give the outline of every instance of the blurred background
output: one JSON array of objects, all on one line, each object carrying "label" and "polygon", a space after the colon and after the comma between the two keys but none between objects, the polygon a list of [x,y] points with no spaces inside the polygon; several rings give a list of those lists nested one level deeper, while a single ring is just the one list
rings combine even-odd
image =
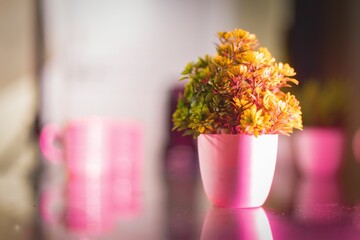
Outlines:
[{"label": "blurred background", "polygon": [[[162,239],[162,226],[167,218],[172,219],[171,210],[164,209],[164,203],[168,198],[188,210],[190,204],[195,204],[200,212],[205,212],[207,207],[197,175],[196,156],[192,139],[179,140],[179,134],[171,132],[171,114],[177,94],[182,85],[178,79],[186,63],[206,54],[215,54],[216,32],[241,28],[257,35],[261,45],[267,47],[278,61],[290,63],[296,70],[298,80],[303,84],[313,79],[323,84],[333,79],[348,87],[346,91],[347,102],[345,126],[348,133],[344,166],[339,177],[347,202],[356,203],[360,197],[360,164],[356,160],[352,143],[356,132],[360,127],[360,66],[360,2],[348,0],[186,0],[182,1],[150,0],[119,1],[115,0],[98,1],[94,0],[0,0],[0,210],[0,231],[13,240],[38,229],[33,217],[37,210],[39,181],[46,166],[38,149],[38,136],[43,126],[48,123],[64,124],[70,119],[86,116],[102,116],[118,118],[142,125],[144,140],[142,178],[142,190],[144,197],[144,213],[138,222],[144,223],[143,236],[151,235],[155,239]],[[281,174],[291,174],[290,178],[298,176],[289,156],[291,152],[288,138],[282,141],[275,180],[276,186],[290,183]],[[279,187],[269,200],[269,204],[282,205],[281,194],[287,195],[286,190]],[[191,159],[186,163],[177,163],[178,150],[175,145],[190,147],[181,155]],[[186,191],[194,195],[193,203],[182,202],[178,191]],[[127,231],[136,231],[136,224]],[[189,179],[185,184],[183,178]]]}]

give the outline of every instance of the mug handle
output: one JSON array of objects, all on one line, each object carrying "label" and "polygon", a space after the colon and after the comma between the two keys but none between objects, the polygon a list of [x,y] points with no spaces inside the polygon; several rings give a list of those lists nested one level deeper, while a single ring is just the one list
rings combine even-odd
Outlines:
[{"label": "mug handle", "polygon": [[53,124],[46,124],[41,131],[39,141],[40,148],[42,153],[47,160],[53,162],[60,162],[63,158],[63,152],[61,146],[58,146],[60,145],[55,143],[61,143],[62,136],[61,131],[61,130],[57,125]]}]

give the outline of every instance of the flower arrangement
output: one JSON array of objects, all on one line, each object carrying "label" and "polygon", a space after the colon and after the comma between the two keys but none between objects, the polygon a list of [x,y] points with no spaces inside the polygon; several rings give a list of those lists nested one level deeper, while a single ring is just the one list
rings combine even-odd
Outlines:
[{"label": "flower arrangement", "polygon": [[312,78],[304,82],[294,93],[301,103],[302,104],[303,120],[303,124],[306,126],[339,127],[344,127],[346,123],[346,116],[348,112],[349,101],[347,95],[347,84],[339,79],[331,79],[321,82],[318,79]]},{"label": "flower arrangement", "polygon": [[284,92],[282,88],[291,87],[291,83],[298,85],[298,81],[294,77],[296,73],[287,63],[277,63],[268,50],[262,47],[258,47],[258,41],[255,35],[241,29],[234,29],[233,31],[219,32],[218,37],[220,43],[216,45],[216,53],[213,57],[208,55],[193,62],[188,63],[182,73],[180,80],[188,79],[183,94],[179,96],[177,107],[173,115],[174,130],[182,131],[186,134],[196,137],[203,133],[210,134],[244,134],[257,136],[263,134],[284,134],[289,135],[295,129],[302,129],[301,109],[298,100],[289,92]]}]

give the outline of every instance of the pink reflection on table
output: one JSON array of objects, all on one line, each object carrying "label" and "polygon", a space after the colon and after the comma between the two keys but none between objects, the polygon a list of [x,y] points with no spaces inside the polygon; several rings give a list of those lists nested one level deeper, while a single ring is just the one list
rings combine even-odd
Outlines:
[{"label": "pink reflection on table", "polygon": [[201,235],[201,239],[206,240],[221,240],[227,239],[238,240],[244,240],[265,239],[269,240],[273,239],[272,234],[271,228],[266,214],[263,208],[220,208],[212,207],[208,212],[204,222]]},{"label": "pink reflection on table", "polygon": [[[69,230],[82,234],[100,234],[112,228],[118,217],[138,213],[140,206],[139,200],[140,168],[142,153],[142,132],[140,126],[134,123],[96,117],[90,117],[82,119],[71,120],[63,128],[53,124],[46,125],[41,132],[40,145],[44,157],[50,161],[63,164],[67,171],[67,179],[64,189],[64,200],[63,221]],[[45,219],[50,219],[47,209],[51,209],[45,206],[42,211]],[[45,204],[49,205],[48,200],[45,194]]]},{"label": "pink reflection on table", "polygon": [[360,202],[359,202],[355,205],[354,209],[354,213],[352,219],[354,225],[357,230],[358,230],[360,236]]},{"label": "pink reflection on table", "polygon": [[80,180],[69,182],[66,189],[66,200],[64,214],[64,221],[67,228],[73,232],[91,234],[101,234],[110,230],[114,226],[117,215],[112,206],[112,192],[111,184],[102,183],[96,180],[87,179],[86,181]]},{"label": "pink reflection on table", "polygon": [[333,178],[306,178],[300,180],[296,195],[294,206],[297,211],[295,213],[295,217],[300,220],[303,220],[309,222],[319,222],[334,221],[343,216],[342,214],[340,206],[344,204],[344,200],[342,196],[341,186],[337,179]]},{"label": "pink reflection on table", "polygon": [[40,212],[42,220],[45,224],[54,228],[63,228],[71,234],[77,236],[97,236],[106,234],[114,227],[117,217],[119,217],[119,212],[114,211],[112,195],[112,185],[97,181],[96,179],[78,179],[75,181],[67,181],[66,185],[60,188],[47,189],[41,192],[40,205]]}]

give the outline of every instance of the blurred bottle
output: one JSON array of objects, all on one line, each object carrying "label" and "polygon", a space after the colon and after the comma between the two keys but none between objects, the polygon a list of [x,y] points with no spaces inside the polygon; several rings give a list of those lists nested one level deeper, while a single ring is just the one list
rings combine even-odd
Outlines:
[{"label": "blurred bottle", "polygon": [[167,216],[167,224],[166,231],[167,239],[198,239],[196,235],[194,223],[188,220],[189,216],[185,213],[190,210],[193,215],[196,215],[196,184],[198,173],[197,153],[194,139],[190,136],[184,136],[179,132],[171,130],[172,126],[172,115],[176,108],[177,100],[179,96],[183,91],[183,86],[177,86],[171,89],[169,102],[169,112],[167,116],[168,120],[167,139],[164,155],[164,175],[166,184]]},{"label": "blurred bottle", "polygon": [[165,150],[165,166],[166,174],[170,174],[169,178],[170,177],[187,178],[194,178],[197,173],[197,157],[196,144],[194,139],[190,136],[184,136],[182,132],[172,131],[172,115],[176,109],[178,97],[182,94],[184,90],[183,86],[176,86],[171,89],[169,103],[169,110],[167,120],[168,120],[167,139]]}]

